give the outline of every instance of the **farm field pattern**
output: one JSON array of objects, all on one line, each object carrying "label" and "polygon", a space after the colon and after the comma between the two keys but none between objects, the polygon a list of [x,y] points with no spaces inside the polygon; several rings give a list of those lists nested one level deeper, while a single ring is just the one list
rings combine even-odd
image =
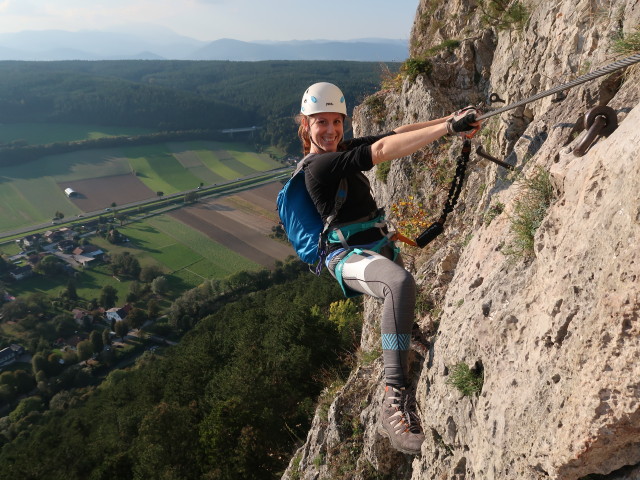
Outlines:
[{"label": "farm field pattern", "polygon": [[[118,149],[90,150],[46,157],[16,166],[0,167],[0,231],[8,230],[49,221],[57,211],[63,212],[68,219],[85,211],[107,208],[114,202],[118,205],[153,197],[160,191],[165,195],[195,188],[202,183],[207,185],[244,176],[249,174],[282,166],[265,155],[256,154],[242,144],[211,142],[185,142]],[[64,192],[67,187],[73,188],[79,194],[77,198],[69,199]],[[183,166],[184,158],[188,158],[187,167]]]},{"label": "farm field pattern", "polygon": [[[0,231],[50,221],[56,211],[63,212],[66,218],[76,217],[82,213],[155,197],[159,191],[165,195],[242,177],[283,166],[265,154],[257,154],[243,144],[200,141],[100,150],[90,150],[46,157],[20,166],[0,167]],[[278,181],[224,198],[204,199],[194,205],[149,220],[143,224],[125,225],[121,230],[132,239],[130,247],[140,250],[142,257],[163,265],[169,273],[186,286],[197,284],[206,278],[221,278],[239,270],[273,266],[276,260],[282,260],[294,253],[291,247],[267,237],[278,220],[275,214],[275,198],[281,185]],[[156,231],[139,241],[142,231],[136,231],[136,225]],[[66,187],[78,192],[78,197],[69,198],[63,193]]]}]

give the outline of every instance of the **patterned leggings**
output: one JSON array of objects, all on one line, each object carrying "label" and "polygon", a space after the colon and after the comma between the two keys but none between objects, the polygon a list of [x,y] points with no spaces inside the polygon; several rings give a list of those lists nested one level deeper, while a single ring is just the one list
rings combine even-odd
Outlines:
[{"label": "patterned leggings", "polygon": [[[414,311],[416,292],[415,282],[411,274],[404,269],[400,257],[393,261],[382,255],[365,249],[361,254],[354,253],[346,261],[342,270],[343,282],[351,289],[384,300],[381,328],[385,378],[388,385],[404,386],[409,383],[408,360],[411,332],[414,319]],[[338,262],[347,253],[331,258],[329,269],[332,275]]]}]

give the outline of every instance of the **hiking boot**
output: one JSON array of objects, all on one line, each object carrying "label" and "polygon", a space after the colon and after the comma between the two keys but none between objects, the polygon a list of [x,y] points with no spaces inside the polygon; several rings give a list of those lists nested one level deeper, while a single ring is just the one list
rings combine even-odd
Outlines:
[{"label": "hiking boot", "polygon": [[393,447],[402,453],[414,455],[420,453],[424,438],[419,419],[415,411],[415,396],[405,388],[398,388],[389,385],[385,387],[385,396],[382,407],[382,413],[381,424],[378,429],[379,433],[384,436],[388,437]]}]

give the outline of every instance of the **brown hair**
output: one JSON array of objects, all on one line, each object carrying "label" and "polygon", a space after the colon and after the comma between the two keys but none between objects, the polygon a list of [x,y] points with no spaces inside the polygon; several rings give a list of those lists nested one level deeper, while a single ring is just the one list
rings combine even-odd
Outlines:
[{"label": "brown hair", "polygon": [[[307,155],[310,151],[311,145],[311,140],[309,135],[308,126],[308,118],[304,114],[301,113],[295,116],[295,122],[299,125],[298,130],[298,136],[301,141],[302,145],[303,155]],[[302,121],[306,119],[306,126],[304,121]]]}]

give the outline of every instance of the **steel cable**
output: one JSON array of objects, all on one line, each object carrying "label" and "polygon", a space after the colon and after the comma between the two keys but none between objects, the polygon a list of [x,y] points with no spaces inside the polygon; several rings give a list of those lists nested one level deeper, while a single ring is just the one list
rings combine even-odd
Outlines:
[{"label": "steel cable", "polygon": [[477,117],[477,120],[482,120],[490,117],[518,107],[542,98],[562,91],[587,82],[591,80],[636,63],[640,62],[640,53],[628,57],[620,60],[603,67],[592,72],[581,76],[572,81],[555,87],[501,108],[488,112]]}]

